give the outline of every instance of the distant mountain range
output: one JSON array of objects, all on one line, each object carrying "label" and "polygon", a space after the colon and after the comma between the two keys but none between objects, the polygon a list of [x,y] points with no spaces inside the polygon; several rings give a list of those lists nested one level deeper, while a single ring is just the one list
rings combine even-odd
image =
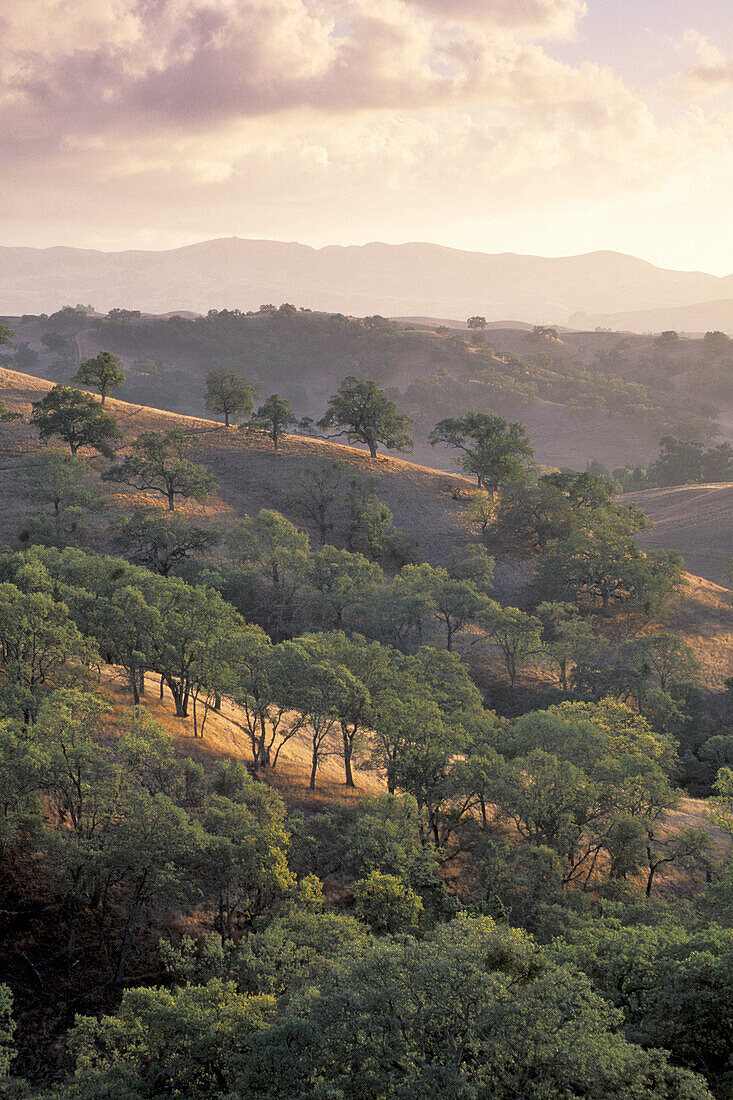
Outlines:
[{"label": "distant mountain range", "polygon": [[605,252],[562,258],[468,252],[430,244],[333,246],[317,249],[295,243],[227,238],[165,251],[104,252],[63,247],[44,249],[0,246],[0,314],[49,313],[66,304],[87,303],[104,312],[115,306],[159,313],[180,310],[204,311],[214,308],[257,309],[261,303],[286,301],[312,309],[361,315],[465,318],[477,312],[492,322],[510,317],[528,323],[556,323],[581,328],[596,326],[644,331],[671,328],[700,331],[718,327],[733,332],[733,275],[723,278],[703,273],[666,270],[621,253]]},{"label": "distant mountain range", "polygon": [[666,330],[699,334],[711,330],[720,330],[733,335],[733,297],[674,307],[662,307],[599,315],[577,314],[569,319],[569,324],[576,328],[606,328],[616,331],[628,330],[635,333],[658,332]]}]

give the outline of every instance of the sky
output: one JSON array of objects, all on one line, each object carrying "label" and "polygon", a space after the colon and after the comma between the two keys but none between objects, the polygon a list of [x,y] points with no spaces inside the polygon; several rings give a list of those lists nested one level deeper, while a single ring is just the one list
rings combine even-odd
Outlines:
[{"label": "sky", "polygon": [[227,236],[296,240],[312,246],[424,240],[475,251],[566,255],[605,249],[631,253],[665,267],[733,273],[733,11],[729,0],[0,0],[0,245],[159,249]]}]

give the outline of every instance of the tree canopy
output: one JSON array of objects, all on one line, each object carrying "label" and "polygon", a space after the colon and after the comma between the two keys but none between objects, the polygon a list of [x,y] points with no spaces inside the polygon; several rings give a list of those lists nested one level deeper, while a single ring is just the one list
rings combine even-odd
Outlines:
[{"label": "tree canopy", "polygon": [[193,498],[204,502],[217,488],[213,475],[201,464],[193,462],[189,456],[194,446],[181,427],[165,431],[145,430],[133,441],[131,454],[127,455],[122,462],[105,471],[103,478],[109,481],[130,485],[142,491],[151,492],[164,496],[170,511],[174,511],[176,498]]},{"label": "tree canopy", "polygon": [[387,450],[408,451],[414,446],[410,432],[411,422],[373,381],[348,375],[342,382],[338,390],[328,401],[328,409],[318,425],[327,432],[333,429],[332,436],[346,436],[351,443],[358,442],[366,445],[372,458],[376,457],[378,444],[384,446]]},{"label": "tree canopy", "polygon": [[100,404],[81,390],[59,385],[50,390],[43,398],[33,403],[31,421],[39,431],[41,439],[59,438],[69,446],[72,455],[76,455],[80,447],[88,447],[101,453],[109,458],[113,456],[113,444],[121,438],[121,433],[115,420],[101,409]]},{"label": "tree canopy", "polygon": [[438,422],[428,438],[431,445],[444,444],[462,451],[462,455],[458,460],[466,471],[476,477],[480,488],[486,486],[494,495],[504,483],[520,474],[535,454],[520,422],[509,422],[502,417],[486,413],[470,412],[461,418],[449,417]]},{"label": "tree canopy", "polygon": [[71,380],[82,385],[92,386],[100,391],[101,397],[101,404],[104,405],[108,394],[124,385],[126,381],[126,376],[122,368],[122,363],[119,357],[108,351],[101,351],[97,356],[83,361]]},{"label": "tree canopy", "polygon": [[255,388],[236,372],[220,367],[210,372],[206,377],[205,400],[206,408],[225,417],[225,427],[230,427],[230,416],[247,416],[251,413],[256,393]]}]

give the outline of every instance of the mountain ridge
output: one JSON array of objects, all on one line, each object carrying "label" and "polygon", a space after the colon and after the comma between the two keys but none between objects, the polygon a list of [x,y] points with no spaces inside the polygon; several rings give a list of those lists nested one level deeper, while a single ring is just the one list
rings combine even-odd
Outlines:
[{"label": "mountain ridge", "polygon": [[673,310],[733,298],[733,277],[666,269],[611,249],[560,257],[467,251],[421,241],[392,245],[377,241],[362,245],[328,245],[318,248],[296,242],[231,237],[203,241],[167,250],[132,249],[113,251],[58,245],[42,248],[0,246],[0,310],[5,315],[54,311],[71,302],[89,302],[102,312],[117,306],[161,314],[181,309],[203,312],[212,309],[256,310],[261,303],[288,301],[305,308],[358,315],[465,317],[477,312],[493,322],[512,315],[528,323],[577,324],[581,320],[653,310]]}]

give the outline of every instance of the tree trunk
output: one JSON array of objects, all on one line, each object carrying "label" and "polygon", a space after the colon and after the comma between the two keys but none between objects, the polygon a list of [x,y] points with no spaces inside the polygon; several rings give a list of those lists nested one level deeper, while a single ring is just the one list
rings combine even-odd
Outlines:
[{"label": "tree trunk", "polygon": [[345,772],[345,782],[348,787],[355,788],[356,786],[353,776],[352,765],[353,745],[349,736],[344,731],[343,736],[343,753]]},{"label": "tree trunk", "polygon": [[184,687],[183,682],[177,682],[171,677],[166,677],[166,682],[171,692],[174,701],[176,712],[176,717],[182,718],[186,718],[188,714],[189,687]]},{"label": "tree trunk", "polygon": [[141,668],[139,671],[139,687],[138,689],[140,697],[145,695],[145,670]]},{"label": "tree trunk", "polygon": [[114,982],[118,986],[122,984],[129,954],[133,941],[134,926],[139,913],[141,894],[144,882],[138,886],[129,909]]},{"label": "tree trunk", "polygon": [[174,493],[172,489],[169,489],[167,494],[168,500],[168,510],[174,511]]},{"label": "tree trunk", "polygon": [[133,702],[136,707],[140,702],[139,685],[139,677],[138,670],[134,667],[128,672],[128,677],[133,697]]},{"label": "tree trunk", "polygon": [[101,395],[101,405],[103,406],[105,405],[106,397],[106,391],[100,391]]},{"label": "tree trunk", "polygon": [[309,790],[315,790],[316,782],[316,778],[319,760],[318,750],[314,745],[312,759],[312,763],[309,786]]},{"label": "tree trunk", "polygon": [[377,459],[377,453],[376,442],[368,439],[367,443],[369,448],[371,459]]},{"label": "tree trunk", "polygon": [[256,756],[254,763],[256,768],[267,767],[269,764],[269,755],[267,747],[267,739],[266,720],[265,715],[261,713],[259,717],[260,729],[261,731],[260,736],[257,740]]},{"label": "tree trunk", "polygon": [[76,948],[76,938],[79,906],[76,898],[71,902],[71,910],[69,930],[69,935],[67,943],[67,956],[70,960],[74,956]]}]

